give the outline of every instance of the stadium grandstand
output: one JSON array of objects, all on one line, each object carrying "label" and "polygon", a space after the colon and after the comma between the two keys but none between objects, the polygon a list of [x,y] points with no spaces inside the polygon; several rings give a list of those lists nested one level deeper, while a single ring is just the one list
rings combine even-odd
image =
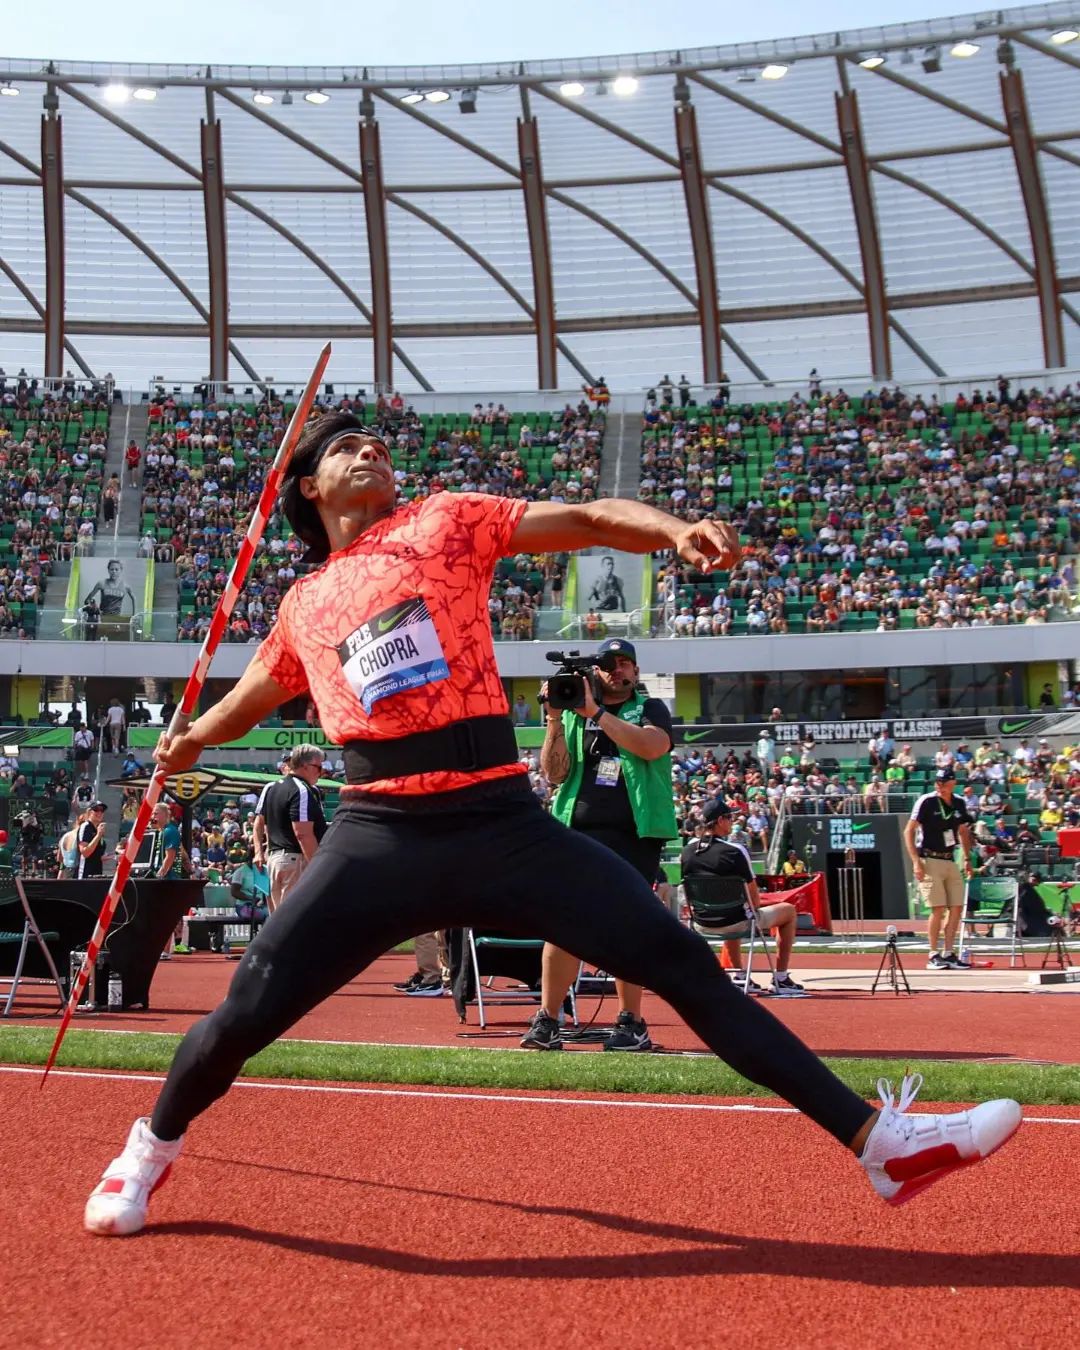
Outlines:
[{"label": "stadium grandstand", "polygon": [[[1075,708],[1080,427],[1080,281],[1078,63],[1065,5],[1052,5],[744,46],[487,67],[295,69],[2,62],[3,259],[0,292],[0,696],[12,727],[97,716],[110,702],[168,711],[211,618],[317,342],[334,341],[319,408],[354,410],[387,439],[401,502],[459,490],[567,502],[614,495],[657,504],[688,520],[721,516],[739,528],[745,556],[734,572],[706,575],[659,555],[620,587],[618,608],[594,606],[579,558],[521,555],[501,562],[488,603],[509,699],[526,731],[538,724],[535,690],[547,646],[626,635],[681,726],[764,722],[780,707],[790,723],[912,719],[933,722]],[[219,698],[269,631],[282,595],[307,566],[285,519],[275,510],[234,612],[204,697]],[[306,731],[313,714],[301,701],[268,730],[282,743]],[[232,767],[275,768],[253,749]]]},{"label": "stadium grandstand", "polygon": [[[898,1291],[894,1322],[966,1346],[993,1316],[1003,1345],[1035,1343],[1057,1306],[1030,1293],[1075,1288],[1073,1186],[1080,943],[1080,13],[1072,0],[786,39],[595,57],[429,66],[242,66],[184,59],[199,33],[169,32],[170,64],[0,58],[0,986],[0,1076],[54,1056],[74,1011],[61,1109],[25,1104],[19,1079],[2,1078],[20,1212],[2,1257],[20,1288],[62,1262],[54,1319],[135,1346],[200,1289],[190,1344],[352,1340],[370,1322],[389,1346],[589,1332],[621,1347],[733,1343],[759,1331],[846,1348],[880,1312],[866,1292]],[[51,1212],[74,1232],[70,1163],[97,1157],[117,1097],[146,1102],[161,1069],[168,1085],[91,1197],[83,1224],[93,1234],[135,1234],[190,1126],[189,1173],[170,1186],[113,1299]],[[877,1232],[797,1109],[825,1126],[891,1205],[1000,1149],[1020,1125],[1013,1095],[1046,1111],[955,1205]],[[588,965],[524,932],[532,915],[596,945]],[[907,1116],[925,1071],[937,1098],[980,1108]],[[40,1309],[28,1298],[8,1320],[17,1341],[41,1344]],[[253,1246],[275,1258],[273,1298],[245,1273]],[[204,734],[176,715],[194,667]],[[598,1044],[634,1055],[504,1055]],[[283,485],[277,475],[307,416],[312,430]],[[401,937],[420,912],[434,924],[490,924]],[[562,957],[579,969],[570,993],[548,988]],[[333,1124],[321,1117],[320,1078],[334,1081]],[[222,1101],[238,1070],[261,1080]],[[1032,1176],[1056,1179],[1028,1205]]]}]

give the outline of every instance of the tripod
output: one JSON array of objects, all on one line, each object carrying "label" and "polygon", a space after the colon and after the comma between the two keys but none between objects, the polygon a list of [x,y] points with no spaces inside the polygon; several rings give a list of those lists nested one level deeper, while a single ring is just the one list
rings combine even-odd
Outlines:
[{"label": "tripod", "polygon": [[1067,931],[1063,923],[1059,926],[1053,927],[1048,945],[1041,964],[1041,968],[1045,969],[1052,956],[1056,956],[1058,967],[1063,970],[1071,968],[1074,964],[1065,941]]},{"label": "tripod", "polygon": [[886,947],[871,988],[871,993],[875,995],[879,982],[887,981],[896,996],[900,994],[902,985],[904,992],[910,995],[912,991],[902,964],[897,947],[897,936],[894,930],[887,934]]}]

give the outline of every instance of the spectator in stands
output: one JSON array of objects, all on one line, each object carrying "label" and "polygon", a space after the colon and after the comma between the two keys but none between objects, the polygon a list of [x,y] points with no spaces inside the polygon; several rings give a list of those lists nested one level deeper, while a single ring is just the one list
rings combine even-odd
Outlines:
[{"label": "spectator in stands", "polygon": [[785,879],[789,879],[805,877],[808,873],[806,865],[794,849],[789,849],[781,869],[781,873]]}]

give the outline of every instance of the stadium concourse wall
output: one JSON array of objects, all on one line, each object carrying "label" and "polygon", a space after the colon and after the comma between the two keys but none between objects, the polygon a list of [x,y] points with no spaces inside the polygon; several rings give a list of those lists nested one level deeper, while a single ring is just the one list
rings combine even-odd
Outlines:
[{"label": "stadium concourse wall", "polygon": [[[1080,652],[1080,620],[1055,623],[980,628],[702,638],[635,639],[639,668],[647,674],[690,675],[721,671],[727,673],[775,671],[845,670],[869,667],[944,666],[972,663],[1037,662],[1075,662]],[[190,673],[199,649],[196,643],[96,641],[79,643],[77,650],[71,640],[0,641],[0,676],[45,677],[80,675],[85,677],[183,679]],[[502,678],[543,677],[552,672],[544,654],[557,643],[501,640],[494,645]],[[236,679],[244,671],[256,647],[251,644],[225,644],[217,651],[211,673],[217,679]],[[563,645],[578,648],[589,645],[577,639]]]}]

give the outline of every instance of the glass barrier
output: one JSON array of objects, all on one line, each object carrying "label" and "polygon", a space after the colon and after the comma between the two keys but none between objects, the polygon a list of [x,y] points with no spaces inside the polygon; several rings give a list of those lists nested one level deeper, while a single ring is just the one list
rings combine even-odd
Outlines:
[{"label": "glass barrier", "polygon": [[[665,623],[661,608],[598,615],[568,615],[563,608],[541,608],[528,615],[510,616],[492,622],[495,642],[536,641],[555,643],[597,643],[608,637],[670,639],[695,641],[715,635],[676,634]],[[121,617],[104,616],[89,622],[80,611],[69,612],[64,606],[45,606],[36,610],[36,628],[24,621],[28,636],[43,640],[56,640],[153,642],[202,641],[201,633],[188,638],[180,637],[177,607],[155,609]],[[749,634],[741,631],[730,637],[761,636],[796,641],[809,636],[851,636],[858,629],[845,627],[826,633]],[[1080,608],[1070,611],[1056,607],[1048,613],[1048,623],[1080,622]],[[223,641],[249,643],[248,636],[238,638],[227,632]],[[1012,631],[1027,625],[1011,624],[1002,626]],[[863,628],[864,635],[877,630]],[[902,631],[945,631],[906,629]]]}]

